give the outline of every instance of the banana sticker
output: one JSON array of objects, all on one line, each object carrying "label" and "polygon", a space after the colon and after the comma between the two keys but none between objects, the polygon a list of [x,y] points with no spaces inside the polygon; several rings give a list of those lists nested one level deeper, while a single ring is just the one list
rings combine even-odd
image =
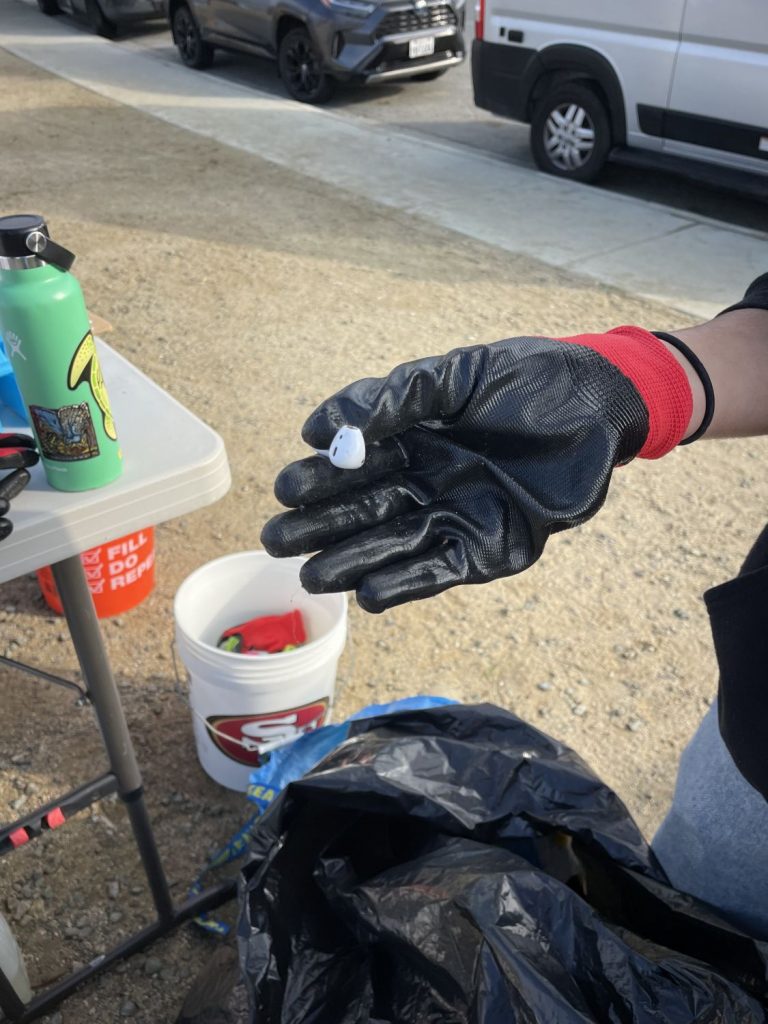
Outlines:
[{"label": "banana sticker", "polygon": [[89,331],[82,340],[74,354],[69,368],[68,379],[68,386],[70,390],[75,390],[84,380],[88,382],[93,397],[102,413],[104,430],[108,437],[113,440],[117,440],[116,428],[111,412],[108,397],[96,351],[93,334]]}]

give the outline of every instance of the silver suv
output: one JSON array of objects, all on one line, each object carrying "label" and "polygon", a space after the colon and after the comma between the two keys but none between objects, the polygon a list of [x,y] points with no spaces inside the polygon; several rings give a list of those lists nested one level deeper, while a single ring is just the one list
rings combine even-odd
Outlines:
[{"label": "silver suv", "polygon": [[277,59],[279,73],[289,93],[299,101],[318,104],[329,99],[338,81],[376,82],[407,78],[424,81],[434,79],[465,59],[465,46],[462,33],[465,0],[383,0],[187,0],[166,0],[174,41],[184,64],[195,69],[209,67],[216,47]]}]

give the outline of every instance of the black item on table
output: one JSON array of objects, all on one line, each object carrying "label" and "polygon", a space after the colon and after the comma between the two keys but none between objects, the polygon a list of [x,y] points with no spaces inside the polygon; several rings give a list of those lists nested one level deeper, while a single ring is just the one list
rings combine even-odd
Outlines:
[{"label": "black item on table", "polygon": [[13,527],[11,522],[7,517],[11,502],[30,481],[30,475],[26,468],[34,465],[40,460],[32,438],[25,434],[7,433],[0,433],[0,473],[7,470],[13,471],[0,478],[0,541],[11,534]]}]

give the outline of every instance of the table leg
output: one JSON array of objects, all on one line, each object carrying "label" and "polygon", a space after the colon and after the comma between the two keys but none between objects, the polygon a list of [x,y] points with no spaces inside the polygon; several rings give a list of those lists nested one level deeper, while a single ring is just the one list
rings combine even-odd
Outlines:
[{"label": "table leg", "polygon": [[[181,905],[174,907],[145,806],[141,776],[85,575],[78,556],[53,565],[54,576],[87,689],[95,710],[110,763],[110,773],[83,786],[62,798],[78,810],[81,797],[112,780],[110,791],[117,790],[125,804],[157,911],[157,920],[36,996],[26,1005],[22,1003],[5,974],[0,969],[0,1008],[9,1021],[26,1024],[49,1012],[79,986],[120,959],[131,955],[184,922],[219,906],[235,896],[235,879],[225,881],[188,898]],[[43,807],[30,817],[27,832],[42,831],[41,817],[49,808]],[[16,664],[23,671],[29,671],[28,667]],[[49,677],[52,682],[61,682],[56,677]],[[25,825],[23,818],[16,825]]]},{"label": "table leg", "polygon": [[95,710],[112,770],[117,778],[119,794],[125,803],[159,918],[163,923],[172,920],[174,915],[172,900],[144,802],[142,780],[118,691],[110,666],[90,592],[79,556],[74,556],[52,565],[53,574],[86,685]]},{"label": "table leg", "polygon": [[6,1016],[10,1021],[14,1021],[22,1019],[25,1009],[25,1005],[22,1001],[11,983],[4,973],[0,969],[0,1008],[2,1008],[4,1016],[4,1020]]}]

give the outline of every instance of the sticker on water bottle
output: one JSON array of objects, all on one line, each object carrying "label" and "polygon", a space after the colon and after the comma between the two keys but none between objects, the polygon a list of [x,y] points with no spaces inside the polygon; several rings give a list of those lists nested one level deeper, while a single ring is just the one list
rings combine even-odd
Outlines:
[{"label": "sticker on water bottle", "polygon": [[32,405],[29,409],[41,452],[44,458],[55,461],[78,461],[93,458],[99,455],[99,447],[95,429],[88,404],[82,403],[54,409]]},{"label": "sticker on water bottle", "polygon": [[117,440],[117,435],[106,389],[96,350],[92,332],[88,331],[81,341],[73,356],[68,373],[68,387],[74,391],[82,382],[88,382],[92,395],[102,413],[104,433],[112,440]]}]

